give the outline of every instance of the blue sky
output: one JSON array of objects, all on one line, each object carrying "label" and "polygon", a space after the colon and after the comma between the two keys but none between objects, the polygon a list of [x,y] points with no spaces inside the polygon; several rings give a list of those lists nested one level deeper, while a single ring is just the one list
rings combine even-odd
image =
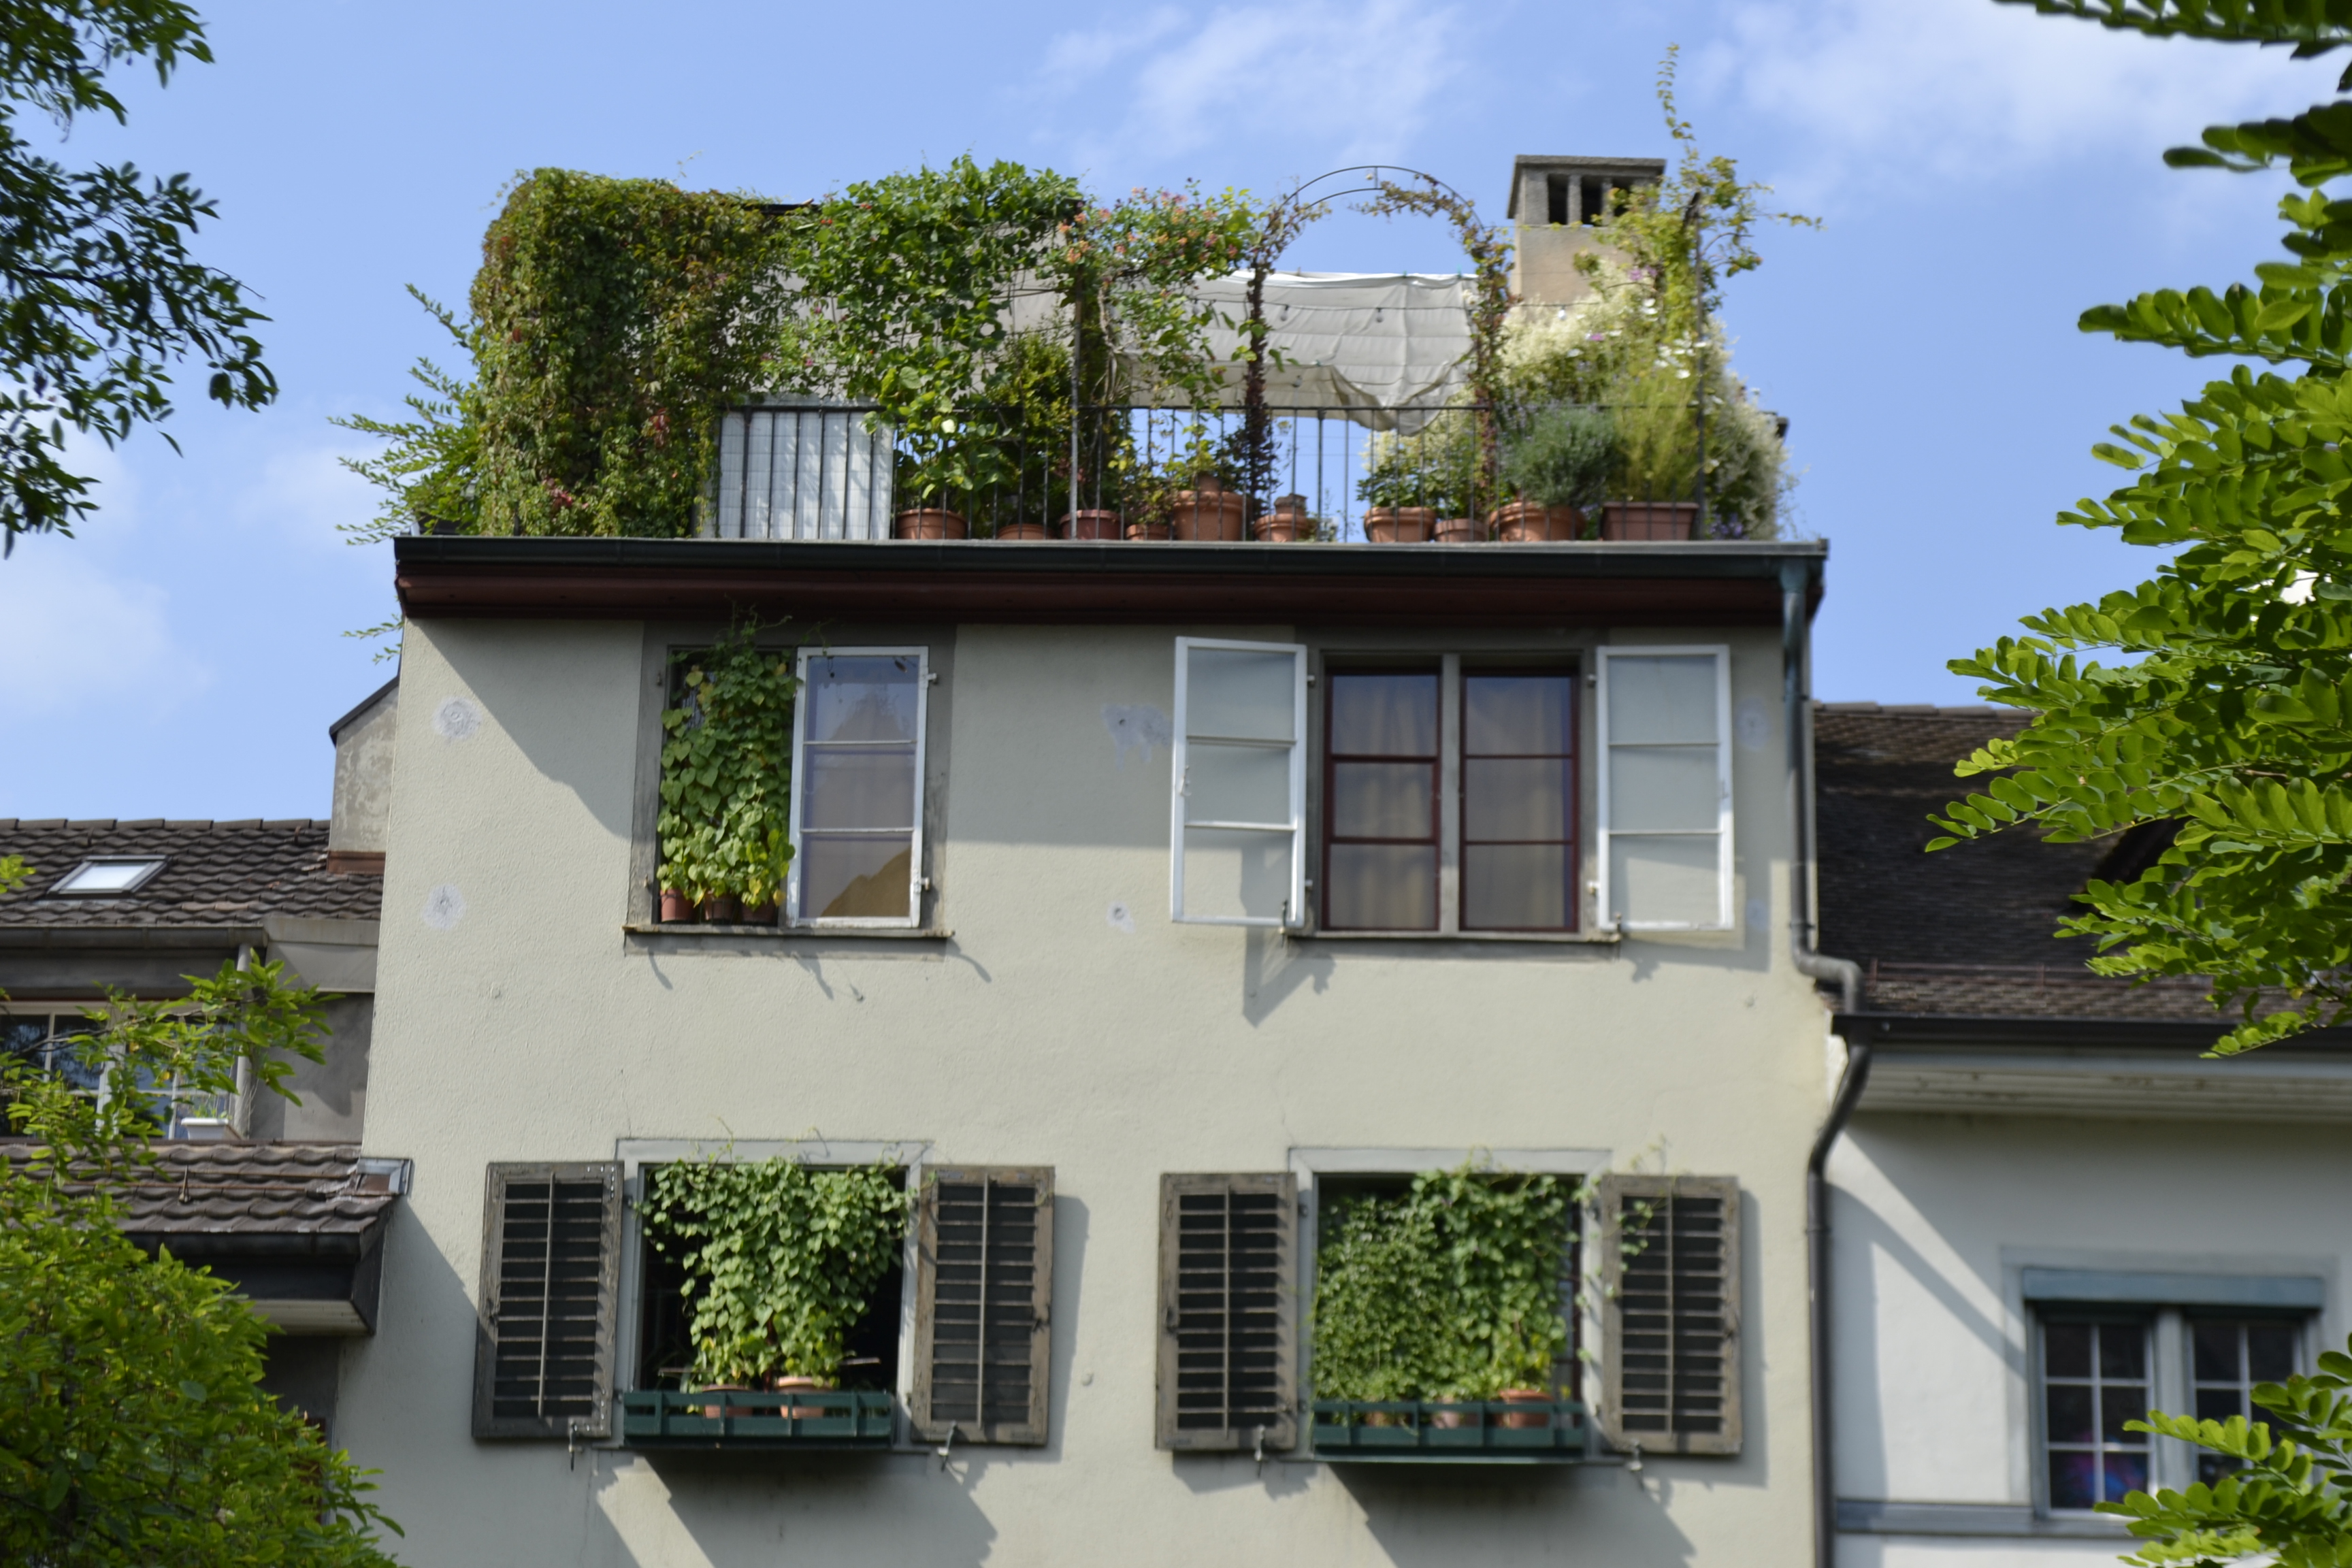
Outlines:
[{"label": "blue sky", "polygon": [[[1332,166],[1380,158],[1434,171],[1500,217],[1514,153],[1665,154],[1652,81],[1667,44],[1683,46],[1683,107],[1704,140],[1826,227],[1768,237],[1766,267],[1733,283],[1727,315],[1742,371],[1792,423],[1801,529],[1832,544],[1815,689],[1827,700],[1971,701],[1943,662],[2002,635],[2021,614],[2138,580],[2147,553],[2051,522],[2055,510],[2117,477],[2086,456],[2108,424],[2189,393],[2214,367],[2075,332],[2080,310],[2147,288],[2241,279],[2274,247],[2276,181],[2165,170],[2158,154],[2211,121],[2296,109],[2325,94],[2336,70],[2267,53],[2118,36],[1984,0],[1675,0],[1648,4],[1316,0],[1159,8],[1038,4],[814,6],[237,0],[204,6],[219,63],[133,89],[131,127],[80,126],[64,154],[190,173],[222,205],[200,251],[261,293],[282,401],[257,416],[203,406],[198,384],[173,426],[184,457],[150,434],[84,455],[104,506],[75,539],[33,538],[0,566],[0,716],[19,761],[0,784],[0,816],[323,816],[331,771],[324,727],[389,673],[342,632],[391,614],[389,550],[349,547],[336,530],[375,505],[336,458],[365,448],[328,416],[395,411],[411,359],[442,347],[402,285],[460,303],[502,184],[546,163],[805,199],[846,181],[965,152],[1065,168],[1103,192],[1184,180],[1270,191]],[[1308,234],[1290,264],[1353,270],[1454,268],[1443,231],[1341,216]]]}]

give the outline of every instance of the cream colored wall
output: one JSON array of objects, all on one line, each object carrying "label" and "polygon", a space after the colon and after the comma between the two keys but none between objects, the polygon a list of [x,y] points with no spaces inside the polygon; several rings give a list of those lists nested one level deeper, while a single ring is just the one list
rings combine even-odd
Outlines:
[{"label": "cream colored wall", "polygon": [[[2328,1281],[2330,1306],[2315,1328],[2319,1349],[2340,1344],[2345,1333],[2342,1264],[2352,1252],[2352,1220],[2340,1199],[2352,1167],[2340,1126],[2200,1122],[2194,1128],[2195,1159],[2182,1159],[2183,1125],[2050,1117],[1863,1115],[1832,1154],[1837,1478],[1843,1497],[1911,1502],[2031,1504],[2032,1494],[2029,1332],[2021,1271],[2030,1266],[2204,1273],[2319,1275]],[[1839,1559],[1858,1568],[1925,1563],[1932,1557],[1847,1537]],[[2058,1562],[2073,1543],[2036,1544]]]},{"label": "cream colored wall", "polygon": [[[1736,768],[1744,930],[1731,936],[1597,946],[1310,942],[1168,921],[1168,752],[1118,753],[1105,707],[1171,706],[1173,628],[962,628],[940,663],[952,728],[935,920],[956,932],[947,944],[814,939],[730,944],[625,937],[642,700],[657,700],[635,624],[409,623],[366,1142],[415,1161],[415,1184],[388,1243],[382,1331],[350,1358],[338,1436],[376,1468],[410,1564],[714,1564],[846,1561],[1151,1565],[1222,1555],[1305,1565],[1533,1560],[1768,1567],[1810,1562],[1801,1175],[1805,1145],[1822,1107],[1821,1011],[1780,942],[1787,820],[1777,637],[1734,636],[1735,703],[1748,715]],[[1739,1177],[1744,1189],[1747,1451],[1734,1459],[1649,1459],[1643,1469],[1345,1473],[1312,1463],[1169,1456],[1152,1447],[1158,1177],[1165,1171],[1280,1171],[1295,1147],[1444,1145],[1659,1151],[1671,1169]],[[707,1461],[469,1438],[484,1166],[491,1161],[609,1159],[625,1137],[793,1138],[816,1131],[839,1139],[929,1140],[943,1160],[1051,1163],[1057,1178],[1050,1446],[1039,1450],[959,1447],[947,1469],[927,1455]],[[1678,631],[1624,640],[1726,641]]]}]

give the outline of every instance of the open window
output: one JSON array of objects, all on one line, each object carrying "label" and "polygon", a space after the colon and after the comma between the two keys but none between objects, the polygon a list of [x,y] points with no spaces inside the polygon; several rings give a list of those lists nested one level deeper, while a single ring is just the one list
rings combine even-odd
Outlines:
[{"label": "open window", "polygon": [[918,647],[807,649],[800,657],[801,692],[793,742],[791,870],[785,916],[790,924],[827,928],[912,928],[919,925],[923,889],[923,791],[929,671],[927,651]]},{"label": "open window", "polygon": [[1600,650],[1598,724],[1604,751],[1598,778],[1600,919],[1626,931],[1717,931],[1732,929],[1734,907],[1728,649],[1715,647],[1604,647]]},{"label": "open window", "polygon": [[1302,924],[1305,908],[1304,847],[1307,651],[1303,646],[1179,637],[1177,641],[1171,823],[1171,919],[1180,922],[1280,928]]}]

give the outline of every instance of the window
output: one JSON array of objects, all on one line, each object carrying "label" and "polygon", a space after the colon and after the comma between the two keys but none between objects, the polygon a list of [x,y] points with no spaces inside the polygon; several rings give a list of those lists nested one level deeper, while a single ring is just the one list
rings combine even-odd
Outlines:
[{"label": "window", "polygon": [[1733,1178],[1629,1174],[1606,1175],[1600,1184],[1604,1377],[1603,1424],[1616,1447],[1669,1453],[1738,1454],[1741,1447],[1740,1265],[1738,1188]]},{"label": "window", "polygon": [[893,513],[892,432],[864,408],[803,403],[730,410],[720,415],[712,533],[720,538],[887,540]]},{"label": "window", "polygon": [[1304,647],[1177,637],[1171,820],[1171,920],[1181,922],[1280,928],[1304,923],[1304,774],[1307,651]]},{"label": "window", "polygon": [[1160,1447],[1182,1450],[1286,1449],[1296,1442],[1296,1256],[1297,1194],[1296,1178],[1284,1174],[1168,1174],[1161,1177],[1160,1304],[1160,1331],[1157,1387],[1157,1437]]},{"label": "window", "polygon": [[1042,1445],[1047,1441],[1048,1383],[1050,1374],[1054,1179],[1050,1167],[944,1167],[928,1170],[917,1209],[918,1282],[910,1424],[924,1441]]},{"label": "window", "polygon": [[[2194,1412],[2199,1418],[2223,1421],[2236,1415],[2260,1421],[2264,1414],[2252,1403],[2251,1391],[2257,1384],[2283,1382],[2298,1371],[2300,1323],[2279,1318],[2251,1320],[2189,1317],[2187,1321]],[[2201,1449],[2197,1452],[2198,1479],[2210,1485],[2238,1467],[2234,1461]]]},{"label": "window", "polygon": [[137,890],[160,872],[166,861],[164,857],[120,857],[86,859],[48,889],[49,896],[119,896]]},{"label": "window", "polygon": [[621,1165],[600,1163],[567,1164],[491,1164],[488,1170],[472,1428],[476,1437],[567,1437],[606,1435],[611,1404],[621,1215]]},{"label": "window", "polygon": [[[78,1040],[98,1031],[99,1022],[79,1013],[11,1013],[0,1014],[0,1055],[46,1072],[62,1073],[79,1089],[94,1093],[100,1088],[103,1070],[83,1060],[75,1045]],[[0,1132],[8,1130],[5,1122],[0,1122]]]},{"label": "window", "polygon": [[1734,922],[1727,649],[1678,647],[1601,649],[1599,720],[1605,755],[1599,775],[1600,853],[1599,889],[1601,918],[1629,931],[1728,930]]},{"label": "window", "polygon": [[1323,929],[1339,931],[1567,931],[1579,925],[1576,761],[1576,671],[1570,668],[1484,668],[1451,656],[1432,667],[1333,667],[1327,671],[1323,796],[1324,869],[1320,914]]},{"label": "window", "polygon": [[2148,1489],[2151,1475],[2150,1435],[2126,1431],[2126,1423],[2142,1419],[2151,1407],[2149,1321],[2145,1316],[2117,1316],[2070,1321],[2045,1319],[2041,1323],[2043,1429],[2048,1506],[2058,1511],[2090,1510],[2100,1501],[2121,1501],[2129,1491]]},{"label": "window", "polygon": [[919,648],[803,650],[793,758],[793,861],[786,916],[791,923],[845,927],[915,927],[921,912],[924,740],[929,683],[928,656]]}]

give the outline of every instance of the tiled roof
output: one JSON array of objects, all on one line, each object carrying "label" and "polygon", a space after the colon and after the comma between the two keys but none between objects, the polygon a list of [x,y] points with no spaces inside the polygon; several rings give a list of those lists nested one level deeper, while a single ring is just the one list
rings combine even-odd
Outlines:
[{"label": "tiled roof", "polygon": [[2053,845],[2031,831],[2014,831],[1926,855],[1923,847],[1939,833],[1927,816],[1969,792],[1974,782],[1956,778],[1953,766],[1990,737],[2013,735],[2027,717],[2014,709],[1820,704],[1815,719],[1821,951],[1864,965],[1867,1011],[1924,1015],[2219,1021],[2196,982],[2171,982],[2142,986],[2090,975],[2083,965],[2095,948],[2088,939],[2053,939],[2059,919],[2078,909],[2072,898],[2096,872],[2114,841]]},{"label": "tiled roof", "polygon": [[154,1146],[159,1162],[133,1182],[117,1184],[120,1228],[131,1235],[360,1235],[374,1225],[399,1196],[390,1177],[362,1168],[355,1143],[163,1142]]},{"label": "tiled roof", "polygon": [[[257,923],[264,916],[376,919],[383,886],[380,876],[332,874],[326,869],[328,823],[310,819],[228,821],[0,820],[0,855],[21,855],[37,872],[23,889],[0,899],[0,927],[220,927]],[[118,896],[46,896],[48,889],[87,857],[163,855],[163,870],[133,892]]]}]

